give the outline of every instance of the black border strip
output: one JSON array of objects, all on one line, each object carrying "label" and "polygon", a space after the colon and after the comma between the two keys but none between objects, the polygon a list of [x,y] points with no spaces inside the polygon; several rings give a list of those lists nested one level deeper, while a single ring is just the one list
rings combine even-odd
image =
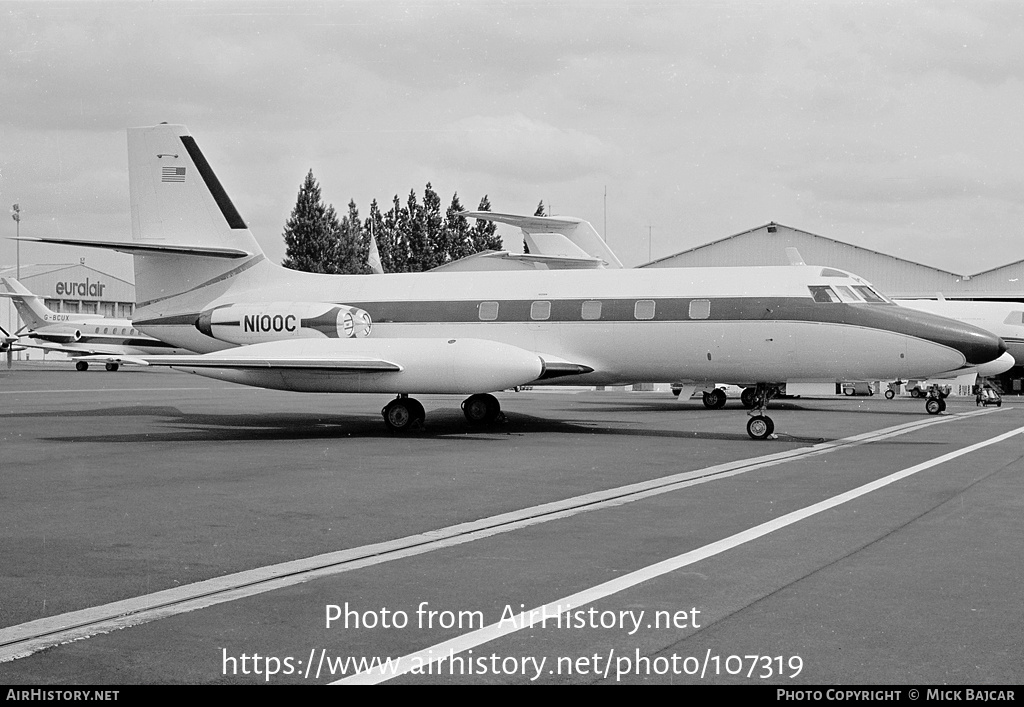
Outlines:
[{"label": "black border strip", "polygon": [[238,212],[193,138],[188,135],[181,135],[180,139],[200,173],[231,229],[247,229],[247,226]]}]

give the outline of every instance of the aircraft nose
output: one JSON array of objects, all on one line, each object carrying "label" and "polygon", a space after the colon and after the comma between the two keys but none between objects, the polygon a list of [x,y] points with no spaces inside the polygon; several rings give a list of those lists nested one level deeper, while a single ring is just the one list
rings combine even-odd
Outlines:
[{"label": "aircraft nose", "polygon": [[1006,345],[1000,337],[986,330],[960,321],[922,312],[904,309],[904,313],[911,315],[906,318],[907,329],[906,333],[958,350],[964,355],[967,364],[976,365],[987,363],[1001,357],[1006,351]]}]

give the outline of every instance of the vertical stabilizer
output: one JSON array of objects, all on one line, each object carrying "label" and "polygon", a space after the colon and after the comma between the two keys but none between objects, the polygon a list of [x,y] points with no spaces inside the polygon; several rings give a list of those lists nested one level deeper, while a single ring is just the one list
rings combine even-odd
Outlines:
[{"label": "vertical stabilizer", "polygon": [[136,303],[143,306],[194,290],[215,281],[222,281],[264,259],[261,249],[195,141],[183,125],[160,124],[154,127],[128,128],[129,180],[133,241],[141,244],[190,248],[224,248],[247,252],[250,256],[242,261],[184,253],[135,254]]},{"label": "vertical stabilizer", "polygon": [[5,297],[10,297],[23,321],[29,328],[34,330],[52,323],[53,319],[47,315],[55,314],[45,304],[41,297],[30,292],[24,285],[14,278],[0,278],[0,282],[5,286],[6,292],[0,294]]}]

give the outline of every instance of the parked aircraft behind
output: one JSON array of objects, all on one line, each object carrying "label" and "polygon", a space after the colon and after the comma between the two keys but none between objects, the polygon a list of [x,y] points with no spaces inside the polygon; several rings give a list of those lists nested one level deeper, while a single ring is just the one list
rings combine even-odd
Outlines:
[{"label": "parked aircraft behind", "polygon": [[4,328],[0,326],[0,352],[5,354],[8,369],[12,368],[13,362],[13,353],[16,351],[24,350],[24,346],[18,345],[19,337],[13,336]]},{"label": "parked aircraft behind", "polygon": [[[575,269],[504,272],[449,272],[361,275],[327,275],[293,271],[269,262],[184,125],[162,125],[128,130],[132,242],[86,242],[61,239],[26,239],[107,248],[134,254],[137,301],[135,326],[162,340],[203,354],[181,357],[125,357],[140,363],[177,367],[206,376],[260,387],[309,392],[397,393],[381,412],[388,427],[399,432],[426,418],[423,406],[410,393],[469,393],[462,408],[470,423],[493,422],[500,409],[493,392],[519,385],[557,384],[602,385],[679,380],[742,380],[762,383],[791,379],[877,379],[926,375],[996,359],[1006,348],[998,337],[969,325],[892,305],[859,278],[833,269],[809,266],[710,268],[679,270]],[[855,304],[822,299],[831,287],[859,288],[866,300]],[[746,424],[749,436],[766,439],[773,432],[773,421],[759,413]]]},{"label": "parked aircraft behind", "polygon": [[[1019,302],[975,301],[952,300],[951,299],[894,299],[897,304],[921,311],[959,320],[989,331],[1002,338],[1007,348],[1007,353],[1019,364],[1024,364],[1024,304]],[[995,375],[995,373],[987,373],[984,375]]]},{"label": "parked aircraft behind", "polygon": [[[88,356],[134,356],[138,355],[182,353],[187,351],[145,335],[128,319],[107,317],[97,314],[67,313],[54,312],[44,305],[43,298],[31,292],[15,278],[0,278],[7,291],[0,292],[0,296],[12,299],[25,325],[18,333],[17,344],[22,347],[65,353],[76,359],[76,370],[86,371],[89,365]],[[106,371],[118,371],[118,360],[105,361]],[[30,337],[38,342],[26,342],[23,337]]]}]

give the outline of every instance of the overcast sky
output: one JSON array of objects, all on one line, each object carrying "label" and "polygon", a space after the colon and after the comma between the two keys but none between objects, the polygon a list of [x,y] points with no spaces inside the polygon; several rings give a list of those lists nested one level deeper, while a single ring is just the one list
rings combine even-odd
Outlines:
[{"label": "overcast sky", "polygon": [[[268,256],[279,263],[284,254],[282,231],[306,172],[312,168],[327,201],[343,212],[352,198],[365,216],[372,198],[385,205],[431,182],[446,208],[456,191],[467,208],[487,194],[495,211],[532,214],[541,199],[557,214],[589,219],[629,267],[772,221],[966,275],[1023,258],[1024,3],[1016,2],[809,1],[547,2],[157,2],[0,2],[0,204],[22,204],[22,235],[123,239],[130,237],[125,127],[170,121],[187,125]],[[129,256],[23,243],[21,263],[77,262],[79,255],[131,278]],[[0,265],[15,265],[15,243],[0,239]],[[507,248],[522,248],[516,231],[503,229]],[[14,236],[14,222],[8,218],[0,235]]]}]

